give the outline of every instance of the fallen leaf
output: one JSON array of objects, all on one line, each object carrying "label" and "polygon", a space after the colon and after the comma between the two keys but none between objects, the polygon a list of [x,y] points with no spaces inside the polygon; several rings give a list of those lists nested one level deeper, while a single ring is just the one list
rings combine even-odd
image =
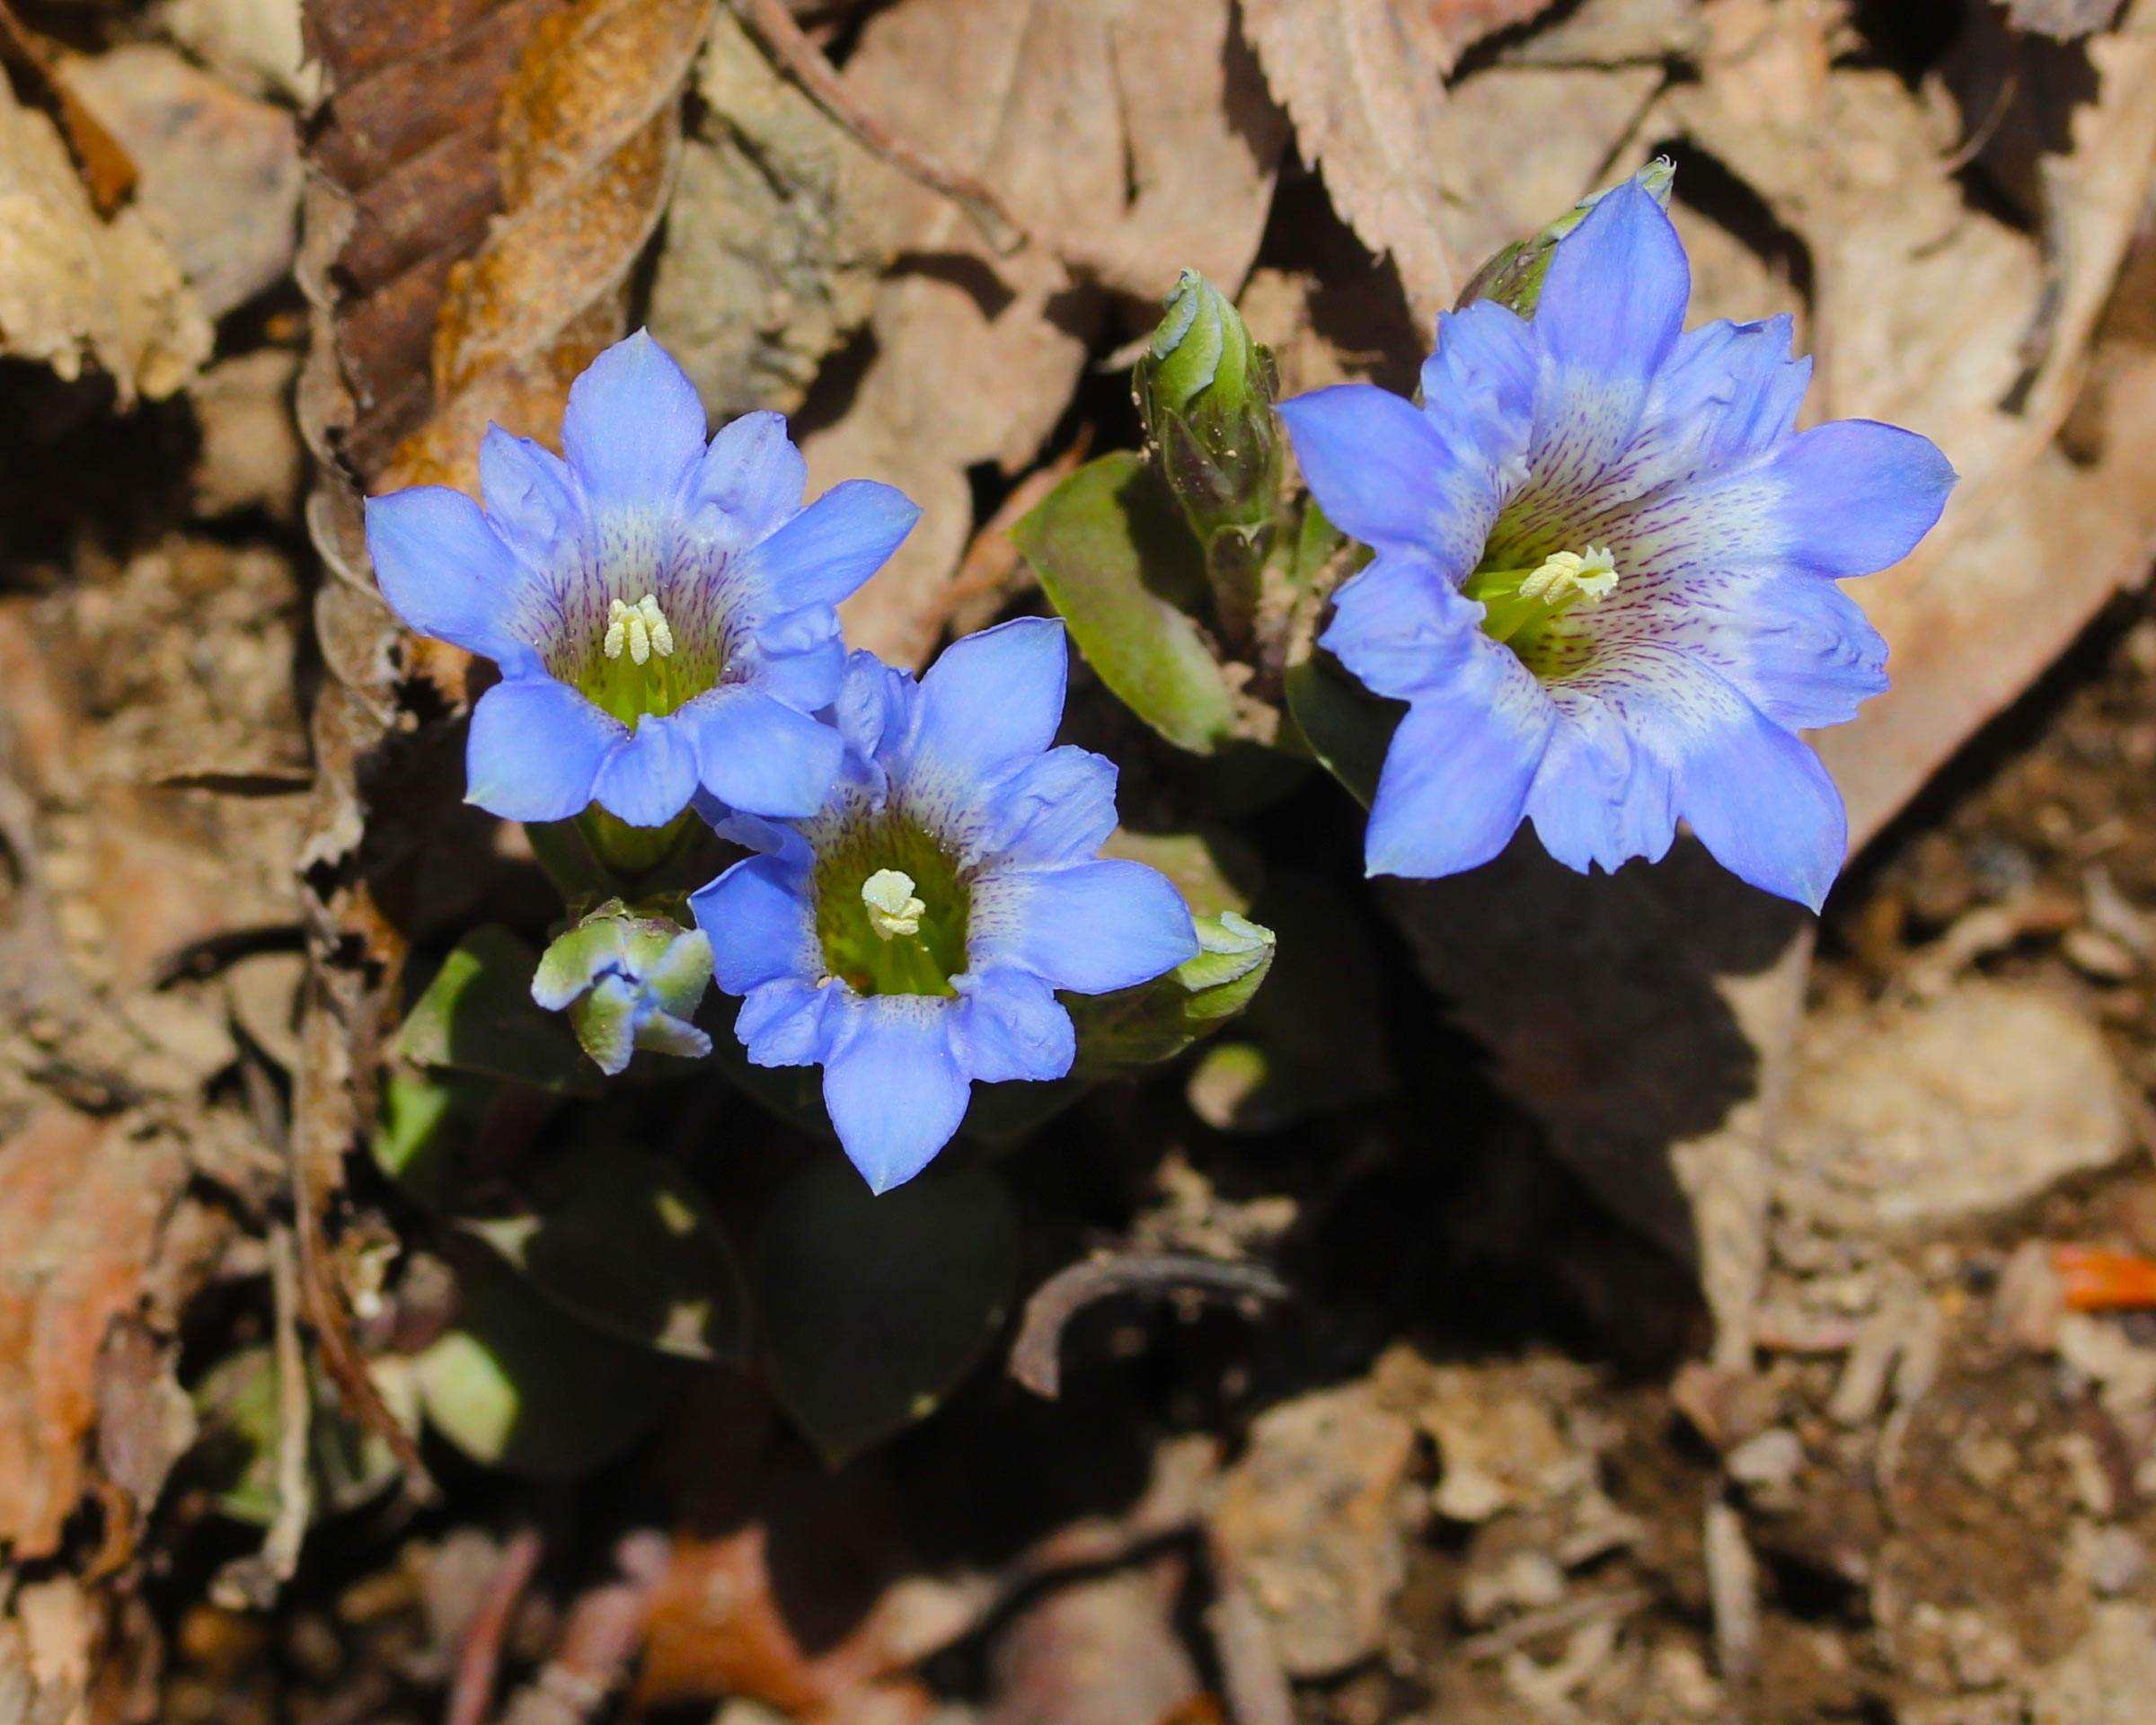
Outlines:
[{"label": "fallen leaf", "polygon": [[[1418,321],[1426,327],[1481,259],[1456,255],[1446,243],[1446,78],[1462,51],[1492,32],[1534,17],[1551,0],[1246,0],[1241,18],[1275,93],[1292,118],[1300,151],[1321,172],[1336,209],[1374,252],[1391,255]],[[1515,149],[1515,159],[1538,154]]]},{"label": "fallen leaf", "polygon": [[1303,1395],[1269,1410],[1252,1424],[1245,1454],[1227,1471],[1208,1524],[1211,1547],[1223,1571],[1245,1591],[1270,1628],[1282,1667],[1291,1676],[1317,1677],[1336,1674],[1377,1650],[1392,1595],[1405,1577],[1405,1551],[1397,1500],[1415,1454],[1414,1424],[1383,1402],[1367,1380]]},{"label": "fallen leaf", "polygon": [[294,120],[285,110],[235,91],[163,46],[137,42],[74,64],[72,80],[141,166],[134,199],[144,218],[171,249],[206,316],[217,319],[287,277],[294,255],[303,174]]},{"label": "fallen leaf", "polygon": [[1159,297],[1188,266],[1231,288],[1241,280],[1262,232],[1284,130],[1233,30],[1226,0],[1169,7],[1101,7],[1085,0],[911,0],[871,18],[844,70],[847,91],[894,134],[937,140],[944,158],[985,182],[1032,231],[1057,235],[1058,256],[1034,245],[1000,258],[949,200],[915,185],[905,187],[906,252],[877,294],[868,329],[874,345],[836,423],[803,440],[815,485],[861,473],[895,482],[924,509],[923,521],[886,569],[841,612],[852,640],[899,663],[921,664],[942,632],[950,588],[975,521],[968,470],[989,464],[1012,475],[1031,462],[1066,407],[1108,308],[1102,285]]},{"label": "fallen leaf", "polygon": [[19,102],[5,79],[0,77],[0,231],[9,237],[0,252],[0,352],[49,366],[64,377],[75,377],[87,359],[110,374],[124,403],[139,394],[158,399],[180,389],[209,354],[212,332],[172,255],[139,210],[120,207],[107,219],[100,217],[53,120]]},{"label": "fallen leaf", "polygon": [[134,1136],[119,1121],[94,1119],[51,1104],[14,1132],[0,1155],[0,1260],[11,1267],[0,1297],[0,1541],[18,1561],[53,1555],[88,1482],[88,1442],[96,1419],[100,1349],[112,1323],[137,1306],[155,1250],[160,1224],[188,1175],[184,1159],[169,1138]]}]

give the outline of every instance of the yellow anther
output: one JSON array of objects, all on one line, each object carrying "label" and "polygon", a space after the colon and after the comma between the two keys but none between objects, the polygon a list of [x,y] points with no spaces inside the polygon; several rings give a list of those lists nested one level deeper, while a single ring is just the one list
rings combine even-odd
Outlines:
[{"label": "yellow anther", "polygon": [[1590,544],[1584,553],[1560,552],[1552,554],[1522,580],[1517,590],[1522,598],[1536,600],[1553,606],[1573,598],[1596,604],[1615,588],[1620,576],[1609,550]]},{"label": "yellow anther", "polygon": [[674,636],[654,595],[647,593],[633,606],[618,598],[611,600],[606,631],[603,641],[603,653],[608,659],[619,659],[625,650],[635,665],[643,666],[655,651],[661,659],[671,655],[675,647]]},{"label": "yellow anther", "polygon": [[915,893],[915,881],[903,871],[886,869],[872,873],[862,885],[862,897],[870,928],[883,941],[917,934],[927,907]]}]

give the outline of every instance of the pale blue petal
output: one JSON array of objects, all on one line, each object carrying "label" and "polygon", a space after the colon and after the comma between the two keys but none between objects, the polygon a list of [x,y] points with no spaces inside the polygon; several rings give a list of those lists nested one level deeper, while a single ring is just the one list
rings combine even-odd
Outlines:
[{"label": "pale blue petal", "polygon": [[1840,420],[1799,432],[1779,450],[1763,472],[1774,494],[1773,519],[1783,561],[1812,573],[1840,578],[1863,575],[1886,568],[1908,554],[1939,518],[1957,474],[1931,440],[1901,428],[1868,420]]},{"label": "pale blue petal", "polygon": [[1834,583],[1772,568],[1751,576],[1692,582],[1677,591],[1649,625],[1662,642],[1698,653],[1775,722],[1791,730],[1816,729],[1852,720],[1862,702],[1886,690],[1887,646],[1856,603]]},{"label": "pale blue petal", "polygon": [[692,913],[711,942],[714,980],[723,992],[739,995],[789,976],[814,981],[824,973],[815,933],[810,879],[804,868],[777,856],[759,855],[738,862],[689,898]]},{"label": "pale blue petal", "polygon": [[694,739],[674,718],[645,715],[603,764],[593,789],[593,800],[631,826],[647,827],[663,827],[686,809],[698,783],[697,756]]},{"label": "pale blue petal", "polygon": [[1658,862],[1674,840],[1675,818],[1670,767],[1637,744],[1618,714],[1607,705],[1561,688],[1552,692],[1560,714],[1530,789],[1524,810],[1546,850],[1556,860],[1584,873],[1594,864],[1613,871],[1632,857]]},{"label": "pale blue petal", "polygon": [[1419,694],[1389,746],[1365,836],[1365,867],[1370,873],[1434,879],[1476,867],[1501,852],[1520,823],[1529,787],[1556,719],[1551,701],[1513,653],[1476,632],[1456,659],[1447,682]]},{"label": "pale blue petal", "polygon": [[993,873],[976,883],[968,951],[976,969],[1007,962],[1029,971],[1053,986],[1091,995],[1146,982],[1197,954],[1198,949],[1191,915],[1176,888],[1161,873],[1132,860],[1104,859],[1058,868]]},{"label": "pale blue petal", "polygon": [[826,1108],[844,1152],[876,1193],[886,1192],[916,1175],[950,1139],[963,1118],[969,1097],[969,1081],[950,1047],[950,1002],[893,995],[848,1004],[844,1038],[826,1063],[823,1087]]},{"label": "pale blue petal", "polygon": [[593,786],[608,755],[626,739],[626,729],[573,689],[542,676],[501,682],[484,693],[473,712],[467,748],[467,801],[502,818],[527,821],[563,820],[581,812],[593,799]]},{"label": "pale blue petal", "polygon": [[822,626],[820,638],[808,637],[804,644],[773,646],[769,634],[759,631],[759,646],[763,649],[751,679],[758,689],[788,705],[804,712],[816,712],[830,705],[837,696],[842,681],[846,653],[835,615],[825,609],[819,620]]},{"label": "pale blue petal", "polygon": [[1648,191],[1629,183],[1602,198],[1574,231],[1556,246],[1534,314],[1533,328],[1557,367],[1603,379],[1644,382],[1668,359],[1680,334],[1690,293],[1690,270],[1682,243],[1666,213]]},{"label": "pale blue petal", "polygon": [[419,633],[444,641],[498,662],[512,676],[537,668],[536,643],[519,639],[514,627],[532,579],[488,525],[479,505],[463,492],[446,487],[424,485],[366,500],[366,535],[377,583],[385,599],[407,626]]},{"label": "pale blue petal", "polygon": [[880,756],[895,757],[902,754],[919,702],[919,685],[909,673],[887,665],[867,650],[855,650],[847,659],[841,687],[831,715],[849,748],[865,760]]},{"label": "pale blue petal", "polygon": [[813,603],[835,604],[850,596],[884,563],[918,519],[919,509],[892,486],[867,480],[849,480],[826,491],[745,555],[749,568],[764,582],[780,607],[791,608]]},{"label": "pale blue petal", "polygon": [[1278,411],[1312,493],[1329,519],[1349,536],[1382,550],[1422,550],[1461,578],[1471,568],[1489,522],[1472,508],[1487,475],[1478,465],[1462,464],[1428,418],[1404,399],[1372,385],[1349,383],[1323,389],[1279,403]]},{"label": "pale blue petal", "polygon": [[838,731],[750,687],[721,687],[688,703],[676,716],[693,738],[701,783],[714,796],[736,809],[775,818],[804,818],[821,809],[837,775],[844,746]]},{"label": "pale blue petal", "polygon": [[1024,972],[1003,967],[953,978],[962,998],[951,1024],[951,1045],[959,1061],[974,1079],[985,1082],[1049,1081],[1068,1075],[1075,1058],[1075,1034],[1072,1018],[1046,983]]},{"label": "pale blue petal", "polygon": [[705,414],[694,385],[665,349],[645,332],[640,331],[602,352],[571,386],[561,428],[562,450],[596,514],[629,509],[676,509],[704,452]]},{"label": "pale blue petal", "polygon": [[1424,557],[1412,553],[1384,553],[1338,590],[1334,618],[1320,640],[1365,686],[1381,695],[1409,700],[1454,675],[1469,638],[1479,630],[1480,606],[1460,596],[1451,581]]},{"label": "pale blue petal", "polygon": [[977,781],[998,775],[1049,748],[1063,713],[1069,655],[1063,624],[1056,620],[1028,616],[968,636],[947,647],[923,677],[911,757],[939,774],[959,781]]},{"label": "pale blue petal", "polygon": [[1422,410],[1464,466],[1484,470],[1493,486],[1507,473],[1516,475],[1532,432],[1540,349],[1531,327],[1508,308],[1489,300],[1438,318],[1436,349],[1421,368]]},{"label": "pale blue petal", "polygon": [[486,516],[491,527],[524,566],[545,580],[561,565],[563,552],[572,552],[588,535],[588,528],[575,479],[564,462],[537,442],[515,436],[490,423],[481,443],[479,471]]},{"label": "pale blue petal", "polygon": [[719,542],[729,546],[748,546],[762,542],[800,510],[807,482],[806,462],[790,438],[783,414],[763,410],[747,414],[724,426],[712,438],[700,463],[685,505],[692,512],[710,510],[710,518],[699,524]]},{"label": "pale blue petal", "polygon": [[1092,857],[1115,827],[1118,767],[1105,756],[1072,745],[1050,749],[999,786],[994,797],[993,823],[985,848],[1015,861],[1046,865]]},{"label": "pale blue petal", "polygon": [[751,1065],[767,1067],[813,1065],[827,1057],[835,1045],[835,1022],[851,1002],[850,992],[836,985],[823,986],[789,976],[759,986],[746,996],[735,1020],[734,1032]]},{"label": "pale blue petal", "polygon": [[1848,838],[1845,809],[1839,792],[1809,746],[1766,718],[1732,690],[1729,709],[1691,734],[1675,766],[1678,809],[1701,841],[1723,866],[1754,887],[1819,910],[1845,858]]}]

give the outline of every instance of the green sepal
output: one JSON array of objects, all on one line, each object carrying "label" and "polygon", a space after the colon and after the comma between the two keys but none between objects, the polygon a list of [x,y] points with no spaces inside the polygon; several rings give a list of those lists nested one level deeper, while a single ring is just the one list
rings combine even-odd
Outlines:
[{"label": "green sepal", "polygon": [[[1481,300],[1494,300],[1526,318],[1533,315],[1558,243],[1577,228],[1589,211],[1616,187],[1593,193],[1530,238],[1508,244],[1480,267],[1463,288],[1456,303],[1460,308]],[[1633,175],[1628,183],[1639,185],[1666,209],[1670,200],[1675,169],[1668,157],[1657,157]]]}]

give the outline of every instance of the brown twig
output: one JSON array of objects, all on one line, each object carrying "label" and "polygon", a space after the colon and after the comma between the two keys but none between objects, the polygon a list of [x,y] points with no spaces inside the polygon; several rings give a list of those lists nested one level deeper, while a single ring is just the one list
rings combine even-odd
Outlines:
[{"label": "brown twig", "polygon": [[924,187],[951,199],[972,220],[995,252],[1007,256],[1029,242],[1032,237],[995,193],[975,176],[937,160],[896,134],[861,106],[816,43],[807,35],[782,0],[734,0],[744,25],[828,117],[850,132],[859,142]]},{"label": "brown twig", "polygon": [[298,1314],[301,1297],[292,1231],[281,1224],[273,1226],[267,1240],[273,1305],[274,1355],[278,1411],[276,1512],[262,1545],[257,1552],[228,1563],[211,1581],[211,1598],[227,1609],[262,1609],[273,1603],[279,1589],[296,1572],[305,1533],[314,1515],[314,1498],[311,1471],[313,1388],[299,1332]]},{"label": "brown twig", "polygon": [[502,1645],[516,1608],[535,1573],[543,1552],[543,1537],[536,1526],[520,1528],[505,1545],[499,1563],[462,1639],[444,1718],[446,1725],[482,1725],[489,1713],[500,1663]]},{"label": "brown twig", "polygon": [[1009,1365],[1010,1375],[1023,1385],[1046,1399],[1056,1399],[1060,1390],[1060,1348],[1064,1330],[1079,1311],[1100,1299],[1129,1292],[1160,1296],[1187,1291],[1245,1305],[1286,1298],[1289,1289],[1270,1269],[1256,1264],[1230,1262],[1195,1254],[1137,1250],[1100,1254],[1070,1266],[1044,1282],[1029,1299]]}]

